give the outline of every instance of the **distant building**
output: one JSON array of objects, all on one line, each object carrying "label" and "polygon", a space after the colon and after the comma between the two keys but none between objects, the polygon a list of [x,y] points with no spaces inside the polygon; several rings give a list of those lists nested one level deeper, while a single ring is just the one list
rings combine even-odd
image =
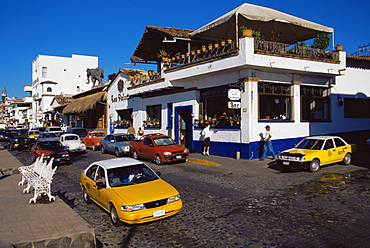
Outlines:
[{"label": "distant building", "polygon": [[53,108],[51,104],[55,96],[68,94],[73,95],[91,89],[92,84],[87,85],[86,68],[98,68],[98,57],[91,56],[75,55],[73,53],[72,57],[63,57],[43,55],[38,55],[32,63],[32,86],[25,86],[25,92],[31,92],[32,100],[32,106],[31,127],[36,127],[51,124],[51,119],[54,118],[53,113]]}]

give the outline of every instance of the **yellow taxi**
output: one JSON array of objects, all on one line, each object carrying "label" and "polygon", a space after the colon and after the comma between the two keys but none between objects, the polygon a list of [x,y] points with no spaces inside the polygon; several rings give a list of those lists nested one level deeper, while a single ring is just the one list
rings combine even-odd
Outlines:
[{"label": "yellow taxi", "polygon": [[28,136],[29,140],[36,140],[40,134],[41,133],[37,130],[29,130],[28,132]]},{"label": "yellow taxi", "polygon": [[277,157],[277,161],[284,166],[301,165],[307,165],[312,172],[318,171],[322,165],[332,164],[335,163],[342,162],[346,165],[351,164],[352,145],[346,143],[341,137],[335,136],[314,136],[312,137],[307,137],[297,144],[294,148],[286,150],[280,153]]},{"label": "yellow taxi", "polygon": [[179,192],[172,186],[163,180],[149,167],[145,164],[137,160],[130,158],[118,158],[94,162],[81,172],[80,179],[80,185],[83,192],[84,201],[88,204],[94,202],[108,212],[109,212],[112,223],[116,226],[120,226],[123,222],[129,224],[135,224],[153,221],[168,217],[179,213],[182,207],[182,202]]}]

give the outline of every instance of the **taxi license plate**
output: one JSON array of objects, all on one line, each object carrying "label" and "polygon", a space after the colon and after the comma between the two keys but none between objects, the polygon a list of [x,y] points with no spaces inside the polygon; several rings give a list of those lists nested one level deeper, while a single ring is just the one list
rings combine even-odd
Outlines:
[{"label": "taxi license plate", "polygon": [[178,155],[177,154],[176,159],[181,159],[182,157],[182,155]]},{"label": "taxi license plate", "polygon": [[289,165],[289,162],[287,161],[283,161],[283,165]]},{"label": "taxi license plate", "polygon": [[153,211],[153,217],[158,217],[166,215],[165,214],[165,209],[160,209],[162,210]]}]

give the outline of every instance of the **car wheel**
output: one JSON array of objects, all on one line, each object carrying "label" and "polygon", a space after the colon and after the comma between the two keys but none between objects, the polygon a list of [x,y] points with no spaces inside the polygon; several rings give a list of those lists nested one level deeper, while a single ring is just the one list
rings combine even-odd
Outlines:
[{"label": "car wheel", "polygon": [[312,160],[309,166],[311,172],[317,172],[320,168],[320,163],[318,159],[313,159],[315,160]]},{"label": "car wheel", "polygon": [[115,150],[115,156],[118,157],[122,155],[120,153],[117,147]]},{"label": "car wheel", "polygon": [[139,157],[136,150],[134,150],[133,153],[133,155],[132,155],[134,159],[138,160],[139,158]]},{"label": "car wheel", "polygon": [[113,204],[111,204],[110,211],[110,217],[113,225],[117,227],[117,226],[121,226],[122,224],[122,223],[119,218],[118,215],[117,211]]},{"label": "car wheel", "polygon": [[105,154],[105,151],[104,146],[101,146],[101,153],[104,154]]},{"label": "car wheel", "polygon": [[347,153],[344,158],[343,161],[344,164],[347,165],[351,164],[351,154],[349,153]]},{"label": "car wheel", "polygon": [[162,160],[160,156],[158,155],[157,154],[155,158],[155,162],[157,165],[161,165],[162,164]]},{"label": "car wheel", "polygon": [[97,150],[97,148],[93,142],[92,144],[92,150],[95,151]]},{"label": "car wheel", "polygon": [[83,197],[84,201],[88,204],[91,204],[92,202],[92,201],[89,196],[85,188],[83,190]]}]

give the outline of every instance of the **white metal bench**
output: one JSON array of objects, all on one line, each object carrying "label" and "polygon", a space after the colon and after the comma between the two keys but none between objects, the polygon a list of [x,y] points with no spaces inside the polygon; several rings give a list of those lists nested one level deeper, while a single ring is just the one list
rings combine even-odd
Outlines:
[{"label": "white metal bench", "polygon": [[43,155],[38,158],[34,163],[29,166],[22,166],[18,168],[22,176],[22,181],[18,183],[19,186],[24,184],[27,180],[27,188],[23,189],[23,193],[29,193],[31,187],[35,188],[34,189],[34,197],[29,200],[29,203],[36,202],[37,197],[41,195],[46,194],[50,201],[55,200],[55,197],[51,195],[51,185],[54,173],[58,167],[52,168],[53,159],[50,160],[49,163],[43,161]]}]

